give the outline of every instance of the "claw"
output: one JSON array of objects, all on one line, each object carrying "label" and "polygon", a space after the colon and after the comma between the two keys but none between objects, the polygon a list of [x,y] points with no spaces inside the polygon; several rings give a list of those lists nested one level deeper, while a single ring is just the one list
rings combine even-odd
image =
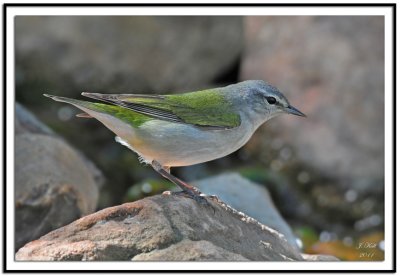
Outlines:
[{"label": "claw", "polygon": [[195,200],[198,204],[205,206],[209,206],[209,207],[213,208],[215,214],[215,210],[212,206],[208,201],[205,194],[197,194],[191,191],[180,191],[178,192],[172,192],[172,195],[179,196],[181,196]]}]

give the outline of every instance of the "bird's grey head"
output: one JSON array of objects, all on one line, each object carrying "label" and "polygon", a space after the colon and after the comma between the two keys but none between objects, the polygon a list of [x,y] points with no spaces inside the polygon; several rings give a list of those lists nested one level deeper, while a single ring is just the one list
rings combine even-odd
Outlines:
[{"label": "bird's grey head", "polygon": [[305,115],[297,109],[290,105],[290,104],[286,97],[275,87],[262,80],[247,80],[234,85],[236,89],[236,95],[241,95],[241,100],[245,100],[249,109],[248,112],[261,118],[265,121],[278,115],[284,113],[296,115],[305,117]]}]

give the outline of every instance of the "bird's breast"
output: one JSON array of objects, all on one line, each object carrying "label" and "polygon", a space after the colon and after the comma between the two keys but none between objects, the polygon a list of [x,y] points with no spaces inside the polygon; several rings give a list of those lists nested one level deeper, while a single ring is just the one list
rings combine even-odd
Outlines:
[{"label": "bird's breast", "polygon": [[244,145],[249,139],[254,131],[249,125],[243,124],[235,128],[223,130],[213,130],[197,127],[192,125],[168,122],[157,120],[151,120],[140,126],[135,132],[135,136],[139,143],[132,145],[136,150],[142,154],[145,159],[154,159],[166,166],[186,166],[204,162],[219,158],[229,154],[235,151]]}]

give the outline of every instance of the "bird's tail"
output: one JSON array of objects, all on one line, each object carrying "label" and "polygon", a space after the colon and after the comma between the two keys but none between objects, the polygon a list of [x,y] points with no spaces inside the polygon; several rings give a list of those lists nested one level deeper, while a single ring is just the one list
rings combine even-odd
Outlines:
[{"label": "bird's tail", "polygon": [[97,111],[99,111],[98,108],[95,103],[80,100],[64,97],[51,95],[47,94],[43,94],[44,96],[52,99],[59,102],[63,102],[74,105],[76,107],[84,111],[86,112],[75,115],[78,117],[91,118],[93,117],[87,113],[88,110]]},{"label": "bird's tail", "polygon": [[85,107],[88,107],[90,104],[90,102],[83,101],[70,98],[58,96],[51,95],[47,94],[43,94],[44,96],[52,99],[59,102],[63,102],[68,103],[73,105],[77,105]]},{"label": "bird's tail", "polygon": [[[113,118],[116,120],[123,121],[128,124],[135,127],[139,126],[150,119],[150,117],[122,107],[106,103],[89,102],[85,101],[79,100],[63,97],[44,94],[44,96],[48,97],[56,101],[71,104],[78,108],[86,113],[83,114],[78,114],[77,117],[91,117],[95,118],[104,124],[110,129],[119,135],[113,126],[113,123],[109,121]],[[118,121],[114,121],[114,125],[118,125]],[[108,115],[110,116],[104,116],[104,114]]]}]

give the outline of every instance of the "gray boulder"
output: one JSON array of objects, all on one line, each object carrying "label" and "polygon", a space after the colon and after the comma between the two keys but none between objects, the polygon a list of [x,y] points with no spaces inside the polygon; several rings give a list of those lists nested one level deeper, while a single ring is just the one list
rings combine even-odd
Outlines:
[{"label": "gray boulder", "polygon": [[25,108],[17,103],[16,110],[15,167],[15,183],[16,237],[15,244],[16,250],[29,241],[33,240],[82,216],[95,211],[100,187],[103,179],[101,173],[95,166],[38,120]]}]

